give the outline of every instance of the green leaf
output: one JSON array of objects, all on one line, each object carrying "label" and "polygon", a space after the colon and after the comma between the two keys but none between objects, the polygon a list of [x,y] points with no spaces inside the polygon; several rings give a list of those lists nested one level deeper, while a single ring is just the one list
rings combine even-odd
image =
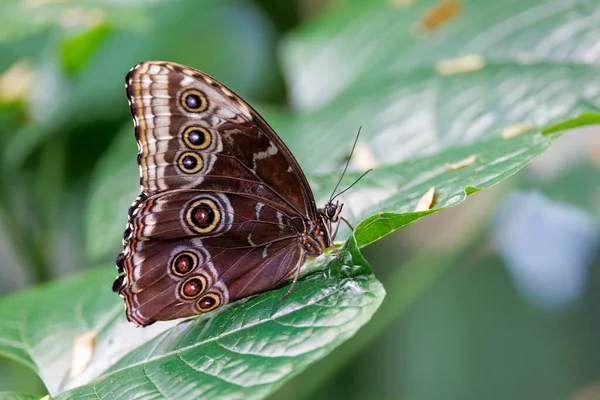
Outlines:
[{"label": "green leaf", "polygon": [[[409,28],[431,3],[417,2],[407,10],[392,9],[391,2],[351,2],[337,13],[327,14],[291,37],[282,54],[297,107],[290,114],[277,114],[275,127],[305,170],[320,205],[328,198],[347,159],[356,130],[363,125],[361,140],[342,188],[355,180],[367,167],[375,170],[341,197],[345,216],[356,225],[356,239],[347,243],[359,276],[344,277],[333,261],[327,271],[318,270],[301,281],[293,295],[282,303],[277,301],[285,288],[266,293],[206,316],[171,327],[167,322],[137,331],[125,325],[120,302],[108,289],[113,272],[97,271],[68,281],[0,300],[0,335],[0,352],[36,368],[52,392],[66,398],[113,396],[143,395],[165,395],[178,397],[225,396],[264,397],[316,359],[322,357],[364,324],[382,299],[383,291],[356,250],[432,212],[460,203],[469,194],[502,181],[523,167],[549,146],[554,138],[540,133],[575,117],[600,110],[596,87],[596,56],[582,48],[600,39],[592,28],[590,1],[579,0],[546,8],[542,1],[497,3],[465,0],[465,11],[425,37],[414,37]],[[117,253],[127,207],[138,193],[133,134],[124,130],[97,169],[87,212],[88,251],[97,258]],[[97,332],[96,356],[81,377],[68,378],[73,338],[89,331]],[[449,75],[440,68],[437,61],[476,53],[483,61],[478,68]],[[570,36],[563,43],[553,29],[565,29],[567,22],[580,24],[587,36],[574,51]],[[420,198],[433,186],[437,197],[433,211],[413,212]],[[445,168],[445,163],[456,163],[474,155],[474,162],[460,169]],[[512,138],[505,134],[516,126],[528,127]],[[357,316],[339,321],[348,310],[360,310]],[[322,268],[327,260],[321,259],[313,267]],[[340,232],[339,238],[349,237],[348,230]],[[541,11],[543,18],[531,19]]]},{"label": "green leaf", "polygon": [[[383,299],[384,291],[360,253],[353,240],[341,252],[343,262],[323,256],[316,263],[319,269],[299,281],[291,295],[282,301],[278,299],[288,290],[287,286],[238,302],[209,314],[179,323],[162,322],[143,329],[135,328],[124,321],[122,301],[109,288],[114,272],[113,267],[94,270],[75,277],[0,299],[0,353],[27,364],[37,370],[55,399],[80,399],[97,394],[103,397],[109,394],[116,399],[158,395],[170,398],[230,397],[261,398],[272,392],[287,380],[330,352],[352,335],[371,318]],[[68,377],[75,337],[93,331],[96,335],[93,360],[81,376],[74,378]]]},{"label": "green leaf", "polygon": [[[600,62],[600,54],[594,46],[599,40],[596,17],[598,11],[596,0],[576,0],[567,2],[540,0],[506,0],[499,2],[484,0],[461,0],[461,11],[451,16],[435,29],[424,34],[419,32],[420,20],[425,13],[435,7],[438,1],[411,1],[402,6],[390,1],[371,1],[355,0],[336,8],[303,26],[285,41],[282,47],[284,72],[290,87],[293,103],[300,109],[315,109],[329,102],[355,83],[367,81],[386,73],[402,73],[423,68],[430,69],[440,60],[472,55],[478,55],[491,62],[509,62],[525,66],[532,63],[569,67],[583,65],[597,66]],[[516,89],[515,100],[519,97]]]},{"label": "green leaf", "polygon": [[150,3],[157,3],[162,0],[152,0],[141,3],[131,2],[117,2],[113,3],[99,0],[78,0],[66,2],[40,1],[34,1],[26,2],[18,0],[7,0],[0,3],[0,42],[20,39],[54,28],[67,28],[75,26],[90,26],[102,21],[113,26],[129,29],[140,29],[147,27],[148,21],[147,10]]},{"label": "green leaf", "polygon": [[86,252],[91,259],[98,260],[109,255],[116,255],[121,245],[120,240],[127,221],[126,211],[137,195],[139,190],[139,179],[135,156],[137,148],[133,134],[133,124],[127,123],[119,133],[114,142],[101,160],[92,179],[93,189],[89,199],[85,216],[86,228]]},{"label": "green leaf", "polygon": [[600,114],[596,113],[588,112],[554,125],[548,127],[542,130],[542,134],[549,134],[561,132],[567,130],[590,125],[595,125],[600,124]]},{"label": "green leaf", "polygon": [[61,59],[64,71],[68,74],[73,74],[80,70],[89,59],[92,54],[96,51],[98,46],[102,43],[110,32],[110,29],[105,25],[99,25],[78,35],[72,37],[66,40],[61,47]]},{"label": "green leaf", "polygon": [[[307,114],[302,117],[275,115],[277,130],[304,168],[319,204],[324,204],[333,189],[348,156],[352,140],[359,126],[363,127],[356,154],[351,167],[356,170],[347,175],[342,186],[352,183],[366,167],[375,168],[373,172],[340,198],[345,205],[344,214],[354,224],[361,223],[355,232],[359,245],[363,246],[423,217],[426,213],[412,213],[421,197],[433,186],[438,199],[435,209],[439,210],[462,202],[466,195],[504,180],[526,165],[549,146],[553,138],[539,134],[544,127],[570,118],[575,115],[600,109],[600,100],[590,91],[579,90],[586,82],[595,79],[596,69],[584,66],[520,65],[511,63],[489,64],[478,71],[447,76],[441,75],[436,70],[411,72],[402,75],[382,76],[377,81],[353,86],[337,99],[321,109]],[[92,198],[98,198],[94,205],[109,204],[111,195],[123,199],[119,204],[133,201],[137,195],[137,185],[127,189],[122,183],[136,180],[137,170],[133,165],[133,150],[129,157],[120,150],[117,158],[107,154],[110,161],[102,164],[127,166],[118,174],[102,174],[105,178],[94,186]],[[95,256],[115,253],[119,248],[114,239],[117,228],[125,223],[124,208],[118,209],[112,206],[89,208],[88,220],[104,221],[105,231],[96,230],[94,225],[87,226]],[[443,164],[458,162],[470,156],[476,156],[474,164],[454,171],[447,170]],[[533,128],[512,138],[502,138],[508,128],[522,124],[529,125]],[[108,244],[110,238],[102,238],[105,233],[111,236],[113,247],[100,247],[101,243]],[[340,239],[350,236],[348,229],[340,233]],[[519,89],[519,97],[515,98],[514,89]]]},{"label": "green leaf", "polygon": [[[317,363],[298,378],[287,383],[277,394],[279,398],[311,399],[316,397],[315,391],[324,386],[353,359],[366,351],[366,347],[373,346],[373,342],[382,337],[384,332],[393,323],[398,323],[398,319],[417,301],[437,283],[445,278],[455,265],[461,265],[462,259],[474,249],[480,249],[482,245],[481,240],[485,235],[482,226],[487,224],[487,220],[476,221],[473,232],[466,237],[462,237],[460,242],[449,248],[441,250],[429,248],[425,251],[412,254],[402,262],[402,268],[394,268],[393,264],[389,266],[391,275],[386,276],[385,285],[387,293],[385,301],[371,321],[343,346],[333,351],[331,355]],[[379,263],[379,267],[386,267],[385,263]],[[371,254],[378,250],[370,249]],[[379,250],[385,250],[384,244]]]},{"label": "green leaf", "polygon": [[[303,167],[320,206],[327,200],[348,156],[353,138],[359,127],[363,127],[357,153],[342,187],[349,184],[367,168],[375,168],[373,172],[340,199],[345,205],[344,216],[359,225],[356,234],[359,245],[363,246],[429,213],[412,213],[420,197],[431,187],[435,187],[438,210],[460,203],[469,194],[499,182],[515,173],[548,147],[553,138],[539,135],[546,127],[564,123],[579,114],[583,116],[559,129],[591,122],[600,109],[600,102],[593,84],[597,76],[596,53],[587,54],[583,45],[568,53],[572,59],[567,62],[561,48],[572,48],[570,35],[557,35],[551,51],[543,51],[544,39],[551,32],[575,21],[587,35],[584,42],[600,38],[588,16],[596,7],[588,0],[577,0],[570,4],[546,8],[546,3],[540,0],[525,2],[510,0],[510,5],[473,0],[465,3],[464,10],[425,37],[415,36],[409,29],[433,3],[416,2],[407,8],[398,8],[387,2],[354,1],[308,24],[289,38],[283,45],[282,58],[294,96],[307,99],[315,97],[315,104],[299,99],[298,108],[322,107],[301,114],[296,110],[287,115],[277,114],[275,127]],[[137,188],[126,194],[122,183],[133,181],[134,167],[128,166],[126,170],[95,185],[93,198],[102,198],[100,191],[122,193],[119,198],[136,198]],[[435,62],[470,54],[480,54],[483,63],[475,69],[448,75]],[[122,226],[124,218],[120,209],[88,219],[107,221],[105,225]],[[454,172],[445,170],[443,164],[457,162],[472,155],[476,156],[475,164]],[[500,139],[506,130],[519,125],[531,126],[531,130],[511,140]],[[119,248],[100,246],[110,240],[98,240],[98,244],[88,245],[96,256],[115,253]],[[541,10],[547,12],[536,21],[527,17]],[[342,229],[339,239],[349,237],[349,230]],[[534,48],[525,57],[524,49]],[[105,233],[115,236],[114,228]]]},{"label": "green leaf", "polygon": [[20,393],[10,392],[0,392],[0,400],[40,400],[40,396],[33,395]]},{"label": "green leaf", "polygon": [[[388,187],[387,197],[381,197],[379,205],[384,211],[362,220],[355,230],[355,237],[361,247],[371,243],[390,233],[432,213],[460,203],[470,194],[498,183],[511,176],[545,150],[551,143],[537,132],[522,135],[509,140],[498,138],[492,138],[481,143],[449,149],[431,157],[427,157],[422,160],[417,159],[404,162],[399,165],[375,171],[370,179],[376,179],[379,187]],[[413,212],[421,196],[431,187],[434,187],[437,200],[432,210],[417,212]],[[477,157],[473,164],[457,170],[449,170],[444,167],[445,162],[457,162],[473,155]],[[417,183],[407,190],[397,183],[394,176],[403,175],[407,181]]]},{"label": "green leaf", "polygon": [[[540,133],[544,127],[586,112],[600,110],[600,99],[591,91],[580,90],[596,76],[596,68],[583,66],[521,65],[511,63],[487,64],[478,71],[447,76],[434,71],[416,71],[398,75],[387,76],[351,87],[325,107],[295,120],[280,132],[308,173],[319,204],[327,199],[339,173],[347,157],[353,133],[362,125],[361,137],[353,165],[355,169],[374,168],[373,172],[340,198],[345,204],[344,215],[358,225],[355,235],[360,246],[368,244],[430,213],[414,213],[417,202],[433,186],[437,197],[436,211],[462,202],[468,194],[495,184],[509,177],[546,149],[554,138]],[[473,164],[457,170],[449,170],[443,165],[456,163],[471,156],[475,157]],[[530,127],[515,136],[506,135],[513,127]],[[354,181],[361,172],[348,174],[342,187]],[[517,87],[519,96],[514,96]]]}]

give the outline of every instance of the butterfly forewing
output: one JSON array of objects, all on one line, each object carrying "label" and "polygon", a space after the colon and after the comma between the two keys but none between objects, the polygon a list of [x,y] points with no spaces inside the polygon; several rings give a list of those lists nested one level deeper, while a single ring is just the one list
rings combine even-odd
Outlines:
[{"label": "butterfly forewing", "polygon": [[207,75],[187,67],[172,63],[146,62],[135,66],[127,76],[127,91],[136,128],[136,137],[140,150],[138,157],[140,169],[142,191],[148,195],[168,190],[200,187],[204,190],[251,193],[266,199],[270,199],[303,215],[314,215],[316,211],[312,194],[301,169],[291,153],[276,134],[250,106],[230,90]]},{"label": "butterfly forewing", "polygon": [[256,111],[233,92],[206,74],[178,64],[162,62],[144,62],[134,67],[126,77],[126,86],[139,149],[138,160],[142,193],[129,210],[129,221],[124,237],[124,250],[116,260],[120,274],[113,287],[125,298],[127,319],[138,325],[144,326],[156,321],[190,316],[209,311],[231,301],[273,288],[301,266],[307,253],[303,247],[306,236],[319,220],[312,193],[303,173],[290,151]]}]

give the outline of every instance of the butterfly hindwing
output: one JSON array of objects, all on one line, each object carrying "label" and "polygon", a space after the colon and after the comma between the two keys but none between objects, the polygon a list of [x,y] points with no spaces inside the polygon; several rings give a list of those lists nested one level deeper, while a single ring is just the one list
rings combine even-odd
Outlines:
[{"label": "butterfly hindwing", "polygon": [[298,247],[295,238],[280,240],[263,246],[223,247],[218,237],[204,239],[194,238],[160,241],[130,241],[131,256],[123,259],[123,267],[133,282],[122,291],[126,306],[126,313],[129,320],[137,325],[146,326],[157,320],[167,320],[191,316],[210,311],[232,301],[271,289],[284,279],[304,261],[305,253]]}]

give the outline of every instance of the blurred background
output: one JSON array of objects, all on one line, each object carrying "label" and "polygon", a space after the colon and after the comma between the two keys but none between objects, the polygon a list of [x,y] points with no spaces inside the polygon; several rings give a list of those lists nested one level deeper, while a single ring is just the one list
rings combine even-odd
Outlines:
[{"label": "blurred background", "polygon": [[[416,68],[434,63],[431,47],[420,47],[422,42],[444,44],[444,37],[466,41],[442,47],[446,56],[466,54],[479,48],[503,61],[508,55],[572,65],[596,66],[600,59],[600,6],[591,0],[426,1],[422,0],[170,1],[92,0],[5,0],[0,6],[0,293],[8,293],[114,259],[125,222],[125,211],[135,195],[114,196],[123,214],[122,225],[104,227],[93,211],[116,206],[97,200],[99,191],[111,199],[113,187],[103,187],[106,177],[132,165],[115,163],[115,157],[134,160],[135,146],[124,90],[124,75],[139,60],[162,59],[189,65],[215,76],[256,106],[276,128],[284,131],[289,118],[301,118],[324,105],[349,83],[355,81],[368,63]],[[600,128],[590,127],[560,137],[549,150],[508,181],[469,197],[463,204],[424,219],[364,249],[364,254],[389,294],[381,309],[359,334],[273,395],[274,399],[334,398],[353,399],[600,399]],[[0,358],[0,390],[47,394],[35,373],[11,361]],[[363,44],[360,55],[340,50],[337,33]],[[600,81],[584,83],[578,90],[599,93]],[[137,189],[137,177],[121,184]],[[310,171],[319,167],[302,165]]]}]

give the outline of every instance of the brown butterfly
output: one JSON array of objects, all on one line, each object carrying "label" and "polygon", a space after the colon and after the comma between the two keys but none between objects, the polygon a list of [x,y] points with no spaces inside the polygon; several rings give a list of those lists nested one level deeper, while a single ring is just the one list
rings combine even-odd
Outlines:
[{"label": "brown butterfly", "polygon": [[312,192],[304,174],[291,152],[264,119],[240,97],[210,76],[188,67],[168,62],[144,62],[135,66],[126,76],[126,90],[135,127],[135,135],[139,148],[138,161],[141,178],[141,193],[129,209],[127,226],[123,239],[124,248],[115,261],[119,274],[112,287],[125,301],[127,319],[136,325],[145,326],[159,320],[168,320],[206,313],[232,301],[269,290],[295,273],[289,293],[296,282],[300,268],[307,256],[317,256],[332,245],[332,224],[338,222],[343,205],[330,199],[323,209],[317,208]]}]

